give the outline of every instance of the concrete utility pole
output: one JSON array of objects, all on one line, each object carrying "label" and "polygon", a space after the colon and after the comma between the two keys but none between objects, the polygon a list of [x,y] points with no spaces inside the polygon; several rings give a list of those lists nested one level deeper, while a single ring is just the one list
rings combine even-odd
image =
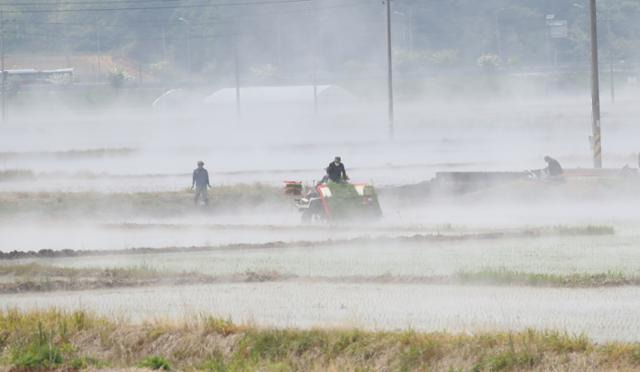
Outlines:
[{"label": "concrete utility pole", "polygon": [[191,34],[190,25],[191,27],[190,21],[182,17],[178,17],[178,21],[182,22],[185,26],[186,37],[187,59],[187,71],[190,75],[192,71],[192,59],[191,38]]},{"label": "concrete utility pole", "polygon": [[101,33],[100,26],[98,22],[96,22],[96,50],[97,54],[96,58],[97,62],[96,76],[96,80],[100,80],[101,68],[101,37]]},{"label": "concrete utility pole", "polygon": [[592,104],[592,143],[594,167],[598,169],[602,167],[601,129],[600,103],[599,90],[599,78],[598,55],[597,22],[597,15],[596,0],[590,0],[591,42],[591,70]]},{"label": "concrete utility pole", "polygon": [[168,59],[167,44],[166,35],[166,27],[163,26],[162,31],[162,41],[163,57],[163,61],[165,61],[165,63]]},{"label": "concrete utility pole", "polygon": [[407,21],[408,43],[408,47],[410,52],[413,52],[414,48],[414,12],[413,7],[410,7],[407,12],[407,17],[408,17]]},{"label": "concrete utility pole", "polygon": [[5,43],[4,20],[4,12],[0,10],[0,65],[2,72],[1,92],[2,94],[1,102],[2,110],[2,119],[3,123],[7,123],[7,92],[6,88],[7,82],[7,76],[8,74],[5,67]]},{"label": "concrete utility pole", "polygon": [[283,58],[282,53],[283,47],[282,34],[283,36],[282,27],[282,19],[279,14],[275,16],[276,22],[276,60],[277,68],[283,69]]},{"label": "concrete utility pole", "polygon": [[235,38],[234,54],[235,78],[236,100],[236,113],[238,118],[241,118],[242,114],[241,107],[240,81],[240,73],[239,48],[238,35]]},{"label": "concrete utility pole", "polygon": [[312,74],[313,86],[314,108],[314,115],[318,115],[318,98],[317,79],[318,57],[318,49],[319,45],[318,38],[319,40],[318,31],[318,9],[317,4],[318,0],[313,0],[314,21],[313,19],[314,24],[313,26],[314,30],[313,51],[312,55],[313,63]]},{"label": "concrete utility pole", "polygon": [[389,131],[389,138],[392,139],[394,138],[394,108],[393,85],[393,73],[392,56],[391,11],[391,0],[385,0],[386,4],[386,18],[387,22],[386,26],[387,30],[387,52],[388,74],[387,78],[388,88],[388,109]]},{"label": "concrete utility pole", "polygon": [[608,41],[610,72],[610,94],[612,103],[615,103],[615,82],[614,59],[614,51],[612,45],[613,42],[611,24],[611,11],[609,11],[607,15],[607,37]]}]

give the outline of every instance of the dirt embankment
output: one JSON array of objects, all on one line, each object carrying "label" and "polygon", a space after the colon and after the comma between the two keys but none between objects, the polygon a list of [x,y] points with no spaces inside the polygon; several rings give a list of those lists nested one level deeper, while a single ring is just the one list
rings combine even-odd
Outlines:
[{"label": "dirt embankment", "polygon": [[291,205],[290,201],[285,197],[279,188],[259,184],[253,185],[240,185],[215,187],[209,191],[210,203],[208,207],[204,207],[194,211],[193,200],[194,196],[193,192],[187,189],[174,192],[144,192],[122,193],[78,192],[6,192],[0,193],[0,218],[19,218],[20,216],[58,218],[76,217],[85,219],[98,217],[121,216],[148,216],[155,217],[189,215],[196,213],[206,214],[234,211],[242,209],[257,209],[269,206],[275,209],[287,210]]},{"label": "dirt embankment", "polygon": [[637,191],[640,186],[640,176],[635,172],[629,175],[619,174],[607,177],[588,177],[568,176],[559,180],[537,179],[528,178],[525,173],[513,179],[490,179],[491,172],[486,175],[480,174],[479,179],[458,178],[453,180],[436,178],[415,184],[381,188],[379,192],[380,196],[399,203],[432,202],[456,202],[471,205],[478,203],[509,203],[529,205],[540,203],[565,203],[609,201],[625,201],[636,202],[640,198]]}]

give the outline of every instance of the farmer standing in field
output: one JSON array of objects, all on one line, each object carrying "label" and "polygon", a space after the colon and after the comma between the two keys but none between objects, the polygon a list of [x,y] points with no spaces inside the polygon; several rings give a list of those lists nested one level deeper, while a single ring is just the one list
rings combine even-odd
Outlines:
[{"label": "farmer standing in field", "polygon": [[545,156],[543,160],[547,163],[547,167],[544,169],[547,175],[551,177],[555,177],[562,176],[563,174],[563,170],[560,164],[557,160],[552,158],[549,156]]},{"label": "farmer standing in field", "polygon": [[208,205],[208,188],[211,188],[208,172],[204,167],[204,161],[197,161],[197,168],[193,171],[192,184],[191,190],[193,190],[195,185],[196,192],[194,200],[196,207],[201,199],[205,203],[203,204]]}]

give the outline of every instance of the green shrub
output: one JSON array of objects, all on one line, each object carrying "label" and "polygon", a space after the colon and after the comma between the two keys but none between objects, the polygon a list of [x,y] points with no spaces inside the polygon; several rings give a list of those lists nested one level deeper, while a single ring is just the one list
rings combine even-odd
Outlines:
[{"label": "green shrub", "polygon": [[43,324],[40,320],[37,324],[37,333],[35,338],[31,343],[27,343],[26,346],[18,347],[13,350],[11,360],[14,365],[19,368],[34,369],[49,369],[57,367],[63,363],[63,353],[61,349],[53,343],[53,331],[49,334],[44,328]]},{"label": "green shrub", "polygon": [[531,369],[540,361],[541,357],[528,352],[520,352],[508,351],[495,355],[491,356],[486,359],[486,368],[490,371],[516,370]]},{"label": "green shrub", "polygon": [[252,353],[254,358],[258,360],[260,359],[264,359],[272,361],[283,359],[287,352],[287,341],[285,332],[278,330],[272,330],[270,331],[266,331],[255,334],[253,338]]},{"label": "green shrub", "polygon": [[51,369],[60,366],[63,362],[62,352],[56,347],[48,344],[40,345],[35,344],[25,350],[18,350],[13,353],[12,363],[16,368],[33,369]]},{"label": "green shrub", "polygon": [[76,358],[67,363],[71,368],[75,370],[86,369],[91,366],[94,366],[99,367],[103,366],[101,362],[96,359],[87,357],[79,357],[81,358]]},{"label": "green shrub", "polygon": [[155,370],[163,370],[167,371],[171,370],[171,366],[169,362],[164,358],[160,356],[149,356],[140,363],[139,367],[143,368],[147,368]]}]

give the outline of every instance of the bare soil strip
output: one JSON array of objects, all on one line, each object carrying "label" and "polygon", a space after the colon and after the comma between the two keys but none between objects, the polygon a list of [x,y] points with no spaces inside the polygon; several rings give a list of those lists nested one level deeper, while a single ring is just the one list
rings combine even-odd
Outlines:
[{"label": "bare soil strip", "polygon": [[445,233],[468,233],[487,234],[491,233],[506,234],[518,233],[534,235],[561,236],[571,235],[575,236],[606,235],[612,235],[616,232],[612,226],[602,225],[591,225],[569,226],[565,225],[549,226],[532,226],[523,228],[500,229],[484,227],[467,227],[463,225],[441,224],[424,225],[420,224],[410,225],[369,224],[355,223],[357,221],[347,221],[341,225],[318,224],[308,224],[302,225],[298,224],[286,225],[258,224],[188,224],[166,223],[105,223],[98,226],[111,229],[134,230],[164,229],[177,230],[205,229],[212,230],[228,230],[241,229],[277,231],[304,231],[308,230],[319,231],[346,231],[369,232],[414,232],[418,233],[425,232],[444,234]]},{"label": "bare soil strip", "polygon": [[[261,224],[185,224],[163,223],[113,223],[101,224],[98,226],[115,230],[148,230],[163,229],[180,231],[198,229],[223,231],[228,230],[275,231],[292,231],[296,232],[303,231],[346,231],[369,232],[437,232],[456,231],[460,232],[466,230],[464,227],[460,227],[449,225],[403,225],[399,226],[391,225],[381,225],[371,224],[367,225],[352,223],[347,223],[339,225],[317,224],[300,225],[300,224],[283,225]],[[481,230],[476,228],[474,232]]]},{"label": "bare soil strip", "polygon": [[25,312],[12,310],[0,312],[0,368],[16,370],[75,370],[85,368],[115,368],[144,367],[156,369],[197,370],[280,370],[303,371],[350,370],[472,370],[476,371],[537,370],[597,371],[602,370],[633,371],[640,367],[640,344],[618,343],[597,344],[585,337],[562,333],[530,330],[512,333],[463,334],[402,332],[368,332],[355,329],[296,330],[292,329],[267,329],[235,324],[229,321],[205,316],[180,322],[158,321],[137,325],[98,316],[83,311],[65,312],[55,310]]},{"label": "bare soil strip", "polygon": [[143,247],[120,250],[55,250],[45,249],[37,251],[22,251],[0,252],[0,260],[5,260],[31,258],[48,258],[90,256],[173,253],[180,252],[198,252],[220,250],[235,250],[266,249],[302,247],[321,247],[341,245],[398,244],[408,243],[451,242],[482,240],[513,239],[548,237],[559,236],[588,236],[611,235],[615,233],[614,228],[607,226],[594,226],[572,227],[557,226],[557,227],[538,229],[528,229],[517,231],[498,232],[467,234],[417,234],[409,236],[387,237],[360,237],[348,239],[330,239],[322,241],[292,241],[288,242],[278,241],[263,243],[247,243],[212,246],[176,247],[155,248]]}]

